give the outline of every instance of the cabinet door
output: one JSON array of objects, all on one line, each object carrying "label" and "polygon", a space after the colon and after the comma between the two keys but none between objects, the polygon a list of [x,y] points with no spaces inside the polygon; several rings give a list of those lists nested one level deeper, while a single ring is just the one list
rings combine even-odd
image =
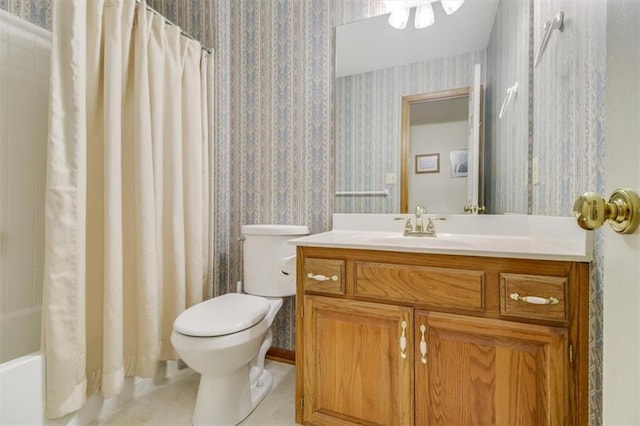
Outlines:
[{"label": "cabinet door", "polygon": [[[568,386],[567,331],[563,329],[482,318],[472,318],[455,315],[415,311],[416,389],[416,425],[564,425],[570,423],[568,407]],[[423,339],[423,329],[427,352],[424,360],[420,344]]]},{"label": "cabinet door", "polygon": [[[413,424],[413,376],[412,309],[388,305],[316,296],[305,296],[304,301],[304,419],[305,424],[322,425],[348,425],[355,424],[407,426]],[[405,350],[400,349],[404,331],[406,342]]]}]

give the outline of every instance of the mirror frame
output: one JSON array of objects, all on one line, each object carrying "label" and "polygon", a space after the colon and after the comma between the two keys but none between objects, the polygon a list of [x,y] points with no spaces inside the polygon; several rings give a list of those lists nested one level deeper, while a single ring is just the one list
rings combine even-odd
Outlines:
[{"label": "mirror frame", "polygon": [[[408,200],[409,196],[408,181],[411,160],[408,155],[409,151],[410,121],[410,110],[412,105],[429,102],[439,101],[469,97],[472,88],[468,86],[460,88],[441,91],[402,96],[401,138],[401,152],[400,156],[401,160],[400,199],[400,213],[408,213]],[[483,140],[481,131],[480,136],[480,143],[482,147]]]}]

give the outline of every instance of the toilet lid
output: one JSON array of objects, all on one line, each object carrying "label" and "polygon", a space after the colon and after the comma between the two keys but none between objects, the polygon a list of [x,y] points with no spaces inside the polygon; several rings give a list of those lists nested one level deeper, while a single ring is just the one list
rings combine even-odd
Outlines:
[{"label": "toilet lid", "polygon": [[270,308],[269,302],[264,298],[247,294],[233,293],[228,293],[197,304],[182,312],[176,319],[174,323],[174,330],[179,333],[190,336],[203,337],[210,337],[226,335],[242,331],[251,327],[260,322],[266,315]]}]

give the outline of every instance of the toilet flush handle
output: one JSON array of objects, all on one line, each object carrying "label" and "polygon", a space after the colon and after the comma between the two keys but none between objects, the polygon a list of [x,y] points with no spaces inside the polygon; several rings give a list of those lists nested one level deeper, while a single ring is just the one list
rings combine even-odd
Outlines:
[{"label": "toilet flush handle", "polygon": [[295,276],[296,266],[296,255],[285,257],[279,260],[279,264],[281,273],[286,276]]}]

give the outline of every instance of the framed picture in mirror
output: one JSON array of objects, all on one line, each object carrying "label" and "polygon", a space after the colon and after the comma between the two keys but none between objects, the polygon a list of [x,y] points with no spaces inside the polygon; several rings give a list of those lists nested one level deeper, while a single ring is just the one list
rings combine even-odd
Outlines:
[{"label": "framed picture in mirror", "polygon": [[461,149],[459,150],[455,150],[450,152],[450,156],[451,176],[453,178],[463,177],[467,177],[468,171],[468,149]]},{"label": "framed picture in mirror", "polygon": [[415,156],[415,173],[438,173],[440,170],[439,157],[439,153],[434,153],[430,154],[420,154]]}]

